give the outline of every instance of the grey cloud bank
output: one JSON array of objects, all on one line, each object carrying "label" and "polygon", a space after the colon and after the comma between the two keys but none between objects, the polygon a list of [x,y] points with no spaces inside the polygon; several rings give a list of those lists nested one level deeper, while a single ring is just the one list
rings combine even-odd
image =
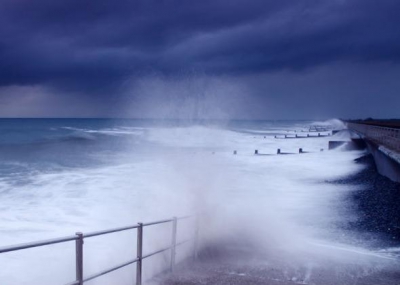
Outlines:
[{"label": "grey cloud bank", "polygon": [[188,116],[177,114],[173,106],[191,106],[192,115],[200,117],[218,117],[272,119],[374,116],[383,117],[398,117],[399,96],[400,54],[400,20],[397,13],[400,9],[400,2],[363,0],[347,1],[190,1],[176,0],[152,1],[97,1],[1,0],[0,11],[0,116],[7,117],[31,116],[38,117],[113,117],[118,116],[137,117]]}]

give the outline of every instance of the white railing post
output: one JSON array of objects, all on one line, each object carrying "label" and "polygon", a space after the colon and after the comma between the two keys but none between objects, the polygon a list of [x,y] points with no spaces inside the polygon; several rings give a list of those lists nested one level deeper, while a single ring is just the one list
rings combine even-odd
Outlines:
[{"label": "white railing post", "polygon": [[136,266],[137,264],[136,275],[136,285],[141,285],[142,283],[142,267],[143,247],[143,223],[138,223],[137,234],[137,261]]},{"label": "white railing post", "polygon": [[83,235],[80,231],[75,234],[79,237],[76,240],[75,244],[76,246],[76,279],[79,283],[77,284],[82,285],[83,283],[83,243],[84,243],[83,239]]},{"label": "white railing post", "polygon": [[196,215],[195,220],[195,228],[194,245],[194,258],[196,261],[198,257],[199,239],[199,215]]},{"label": "white railing post", "polygon": [[170,271],[173,272],[175,267],[176,248],[177,232],[177,218],[175,217],[173,217],[172,226],[172,235],[171,252],[171,258]]}]

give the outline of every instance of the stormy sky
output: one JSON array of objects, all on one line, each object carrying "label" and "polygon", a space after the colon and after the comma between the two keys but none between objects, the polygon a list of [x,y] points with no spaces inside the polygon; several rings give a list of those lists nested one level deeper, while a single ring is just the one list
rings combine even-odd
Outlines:
[{"label": "stormy sky", "polygon": [[400,2],[395,0],[253,0],[117,0],[0,0],[0,117],[97,117],[176,118],[284,119],[366,118],[400,118]]}]

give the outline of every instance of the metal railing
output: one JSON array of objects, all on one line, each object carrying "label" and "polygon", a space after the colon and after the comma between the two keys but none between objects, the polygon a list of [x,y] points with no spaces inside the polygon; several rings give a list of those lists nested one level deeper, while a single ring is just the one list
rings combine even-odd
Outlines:
[{"label": "metal railing", "polygon": [[[123,227],[100,231],[88,233],[77,232],[74,236],[70,236],[16,245],[0,248],[0,254],[3,253],[21,250],[31,248],[62,243],[71,241],[75,241],[75,254],[76,274],[75,281],[74,281],[65,285],[81,285],[88,281],[89,281],[129,265],[136,263],[136,285],[142,285],[142,262],[143,260],[152,256],[166,251],[171,250],[170,270],[173,271],[175,266],[176,247],[192,241],[194,242],[194,257],[197,258],[198,244],[198,216],[183,216],[185,217],[174,218],[152,222],[144,223],[139,223],[135,225]],[[112,233],[137,229],[137,257],[118,265],[89,276],[84,276],[83,257],[84,239],[92,237],[104,235]],[[172,223],[172,234],[171,245],[165,248],[160,249],[143,255],[143,231],[144,227],[161,224],[165,224],[166,223]],[[177,227],[179,219],[180,220],[188,219],[193,217],[196,221],[194,237],[178,242],[177,239]]]},{"label": "metal railing", "polygon": [[389,149],[400,153],[400,129],[391,128],[387,127],[383,127],[370,125],[353,123],[347,123],[347,127],[351,130],[355,131],[362,136],[375,142],[388,148]]}]

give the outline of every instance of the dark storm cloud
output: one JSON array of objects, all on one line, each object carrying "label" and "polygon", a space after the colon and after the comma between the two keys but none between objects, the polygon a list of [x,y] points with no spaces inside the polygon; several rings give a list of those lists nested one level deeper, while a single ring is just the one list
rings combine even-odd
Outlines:
[{"label": "dark storm cloud", "polygon": [[264,0],[256,1],[234,0],[230,1],[210,0],[202,1],[166,0],[120,1],[102,0],[71,0],[65,1],[43,0],[0,0],[0,86],[35,84],[50,85],[65,89],[108,91],[118,86],[125,80],[134,76],[155,72],[170,76],[184,74],[193,70],[211,74],[247,74],[285,70],[299,70],[336,61],[384,61],[398,63],[400,59],[400,18],[397,13],[400,9],[400,1],[345,0],[321,1],[272,1]]}]

